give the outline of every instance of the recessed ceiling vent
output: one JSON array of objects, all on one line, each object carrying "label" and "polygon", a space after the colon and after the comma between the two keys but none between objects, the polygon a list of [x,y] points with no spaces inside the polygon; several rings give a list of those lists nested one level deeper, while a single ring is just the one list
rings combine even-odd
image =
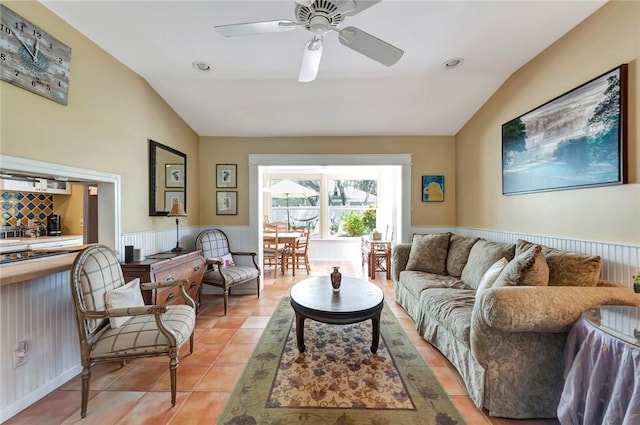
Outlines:
[{"label": "recessed ceiling vent", "polygon": [[299,22],[305,22],[305,27],[307,30],[311,30],[310,23],[311,18],[318,15],[323,16],[329,20],[331,27],[336,27],[342,23],[344,18],[342,14],[338,13],[337,14],[338,8],[335,2],[326,0],[317,0],[309,7],[298,4],[296,6],[295,14]]}]

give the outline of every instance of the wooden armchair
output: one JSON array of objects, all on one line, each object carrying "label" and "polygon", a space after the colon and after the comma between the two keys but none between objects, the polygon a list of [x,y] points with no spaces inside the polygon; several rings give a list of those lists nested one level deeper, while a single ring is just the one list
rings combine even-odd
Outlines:
[{"label": "wooden armchair", "polygon": [[[218,229],[209,229],[201,232],[196,238],[196,249],[200,250],[207,263],[207,270],[205,273],[203,283],[221,288],[224,296],[224,314],[227,315],[228,299],[231,287],[251,281],[256,279],[257,296],[260,297],[260,270],[256,261],[257,252],[231,252],[228,239],[224,232]],[[233,256],[250,256],[254,266],[237,265]]]},{"label": "wooden armchair", "polygon": [[[124,279],[118,258],[110,248],[102,245],[93,245],[80,252],[73,263],[71,274],[71,287],[79,334],[82,368],[81,418],[86,416],[90,385],[91,367],[93,363],[101,361],[120,361],[123,366],[126,360],[144,357],[161,356],[168,356],[171,387],[171,405],[175,406],[178,359],[178,350],[188,339],[190,344],[190,352],[193,352],[193,332],[195,325],[195,303],[187,294],[184,286],[189,281],[180,280],[139,284],[138,278],[125,285]],[[156,305],[144,306],[140,290],[179,285],[181,293],[187,304],[166,306]]]}]

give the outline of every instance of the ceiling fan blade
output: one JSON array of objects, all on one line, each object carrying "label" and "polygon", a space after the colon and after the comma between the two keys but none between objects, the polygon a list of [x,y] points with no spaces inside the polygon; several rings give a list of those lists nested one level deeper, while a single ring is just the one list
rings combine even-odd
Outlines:
[{"label": "ceiling fan blade", "polygon": [[227,37],[258,34],[276,32],[287,31],[295,29],[297,25],[296,23],[290,20],[277,20],[275,21],[265,21],[248,23],[244,23],[214,26],[214,29],[220,34]]},{"label": "ceiling fan blade", "polygon": [[318,72],[323,48],[323,39],[319,37],[316,37],[305,44],[303,54],[298,81],[301,82],[309,82],[315,80]]},{"label": "ceiling fan blade", "polygon": [[337,6],[339,12],[344,15],[348,16],[352,16],[357,14],[370,7],[378,3],[383,0],[341,0]]},{"label": "ceiling fan blade", "polygon": [[390,66],[396,63],[403,55],[404,51],[390,44],[355,27],[346,27],[339,31],[339,39],[340,43],[386,66]]}]

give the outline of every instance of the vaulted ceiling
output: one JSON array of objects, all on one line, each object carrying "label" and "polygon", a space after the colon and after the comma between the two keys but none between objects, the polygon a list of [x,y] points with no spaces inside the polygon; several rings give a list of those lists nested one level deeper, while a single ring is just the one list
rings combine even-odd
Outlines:
[{"label": "vaulted ceiling", "polygon": [[[324,49],[317,78],[312,83],[297,82],[304,44],[314,36],[302,26],[292,31],[225,38],[214,30],[215,25],[283,19],[295,20],[295,1],[157,1],[41,0],[44,5],[146,80],[200,136],[254,136],[259,137],[329,135],[454,135],[510,75],[603,5],[606,1],[418,1],[384,0],[353,16],[347,16],[342,26],[355,26],[403,50],[405,55],[395,64],[387,67],[342,45],[333,31],[324,37]],[[443,69],[443,62],[453,58],[464,58],[463,66],[453,69]],[[192,65],[196,60],[211,64],[210,72],[197,71]]]}]

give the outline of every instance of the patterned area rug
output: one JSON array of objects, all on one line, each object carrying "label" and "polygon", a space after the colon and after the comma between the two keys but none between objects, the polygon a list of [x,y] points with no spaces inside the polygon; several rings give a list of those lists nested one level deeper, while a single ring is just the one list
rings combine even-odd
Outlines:
[{"label": "patterned area rug", "polygon": [[377,354],[370,353],[371,337],[371,321],[348,325],[327,325],[307,319],[304,325],[306,352],[303,356],[298,353],[296,341],[294,313],[290,305],[289,298],[285,297],[275,311],[218,422],[221,425],[312,425],[355,425],[359,424],[376,425],[461,425],[465,423],[429,368],[417,352],[391,311],[385,306],[381,320],[381,339]]}]

